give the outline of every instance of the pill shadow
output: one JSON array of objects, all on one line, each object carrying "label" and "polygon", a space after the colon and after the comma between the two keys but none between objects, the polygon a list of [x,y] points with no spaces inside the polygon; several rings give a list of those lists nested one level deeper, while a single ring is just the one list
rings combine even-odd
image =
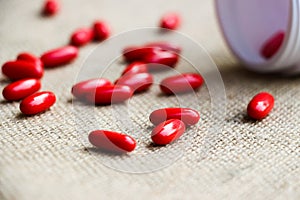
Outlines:
[{"label": "pill shadow", "polygon": [[109,151],[94,147],[85,147],[83,150],[83,151],[91,153],[95,153],[101,155],[106,155],[116,157],[121,157],[130,156],[126,153],[121,153]]},{"label": "pill shadow", "polygon": [[7,84],[11,83],[11,81],[5,78],[1,78],[3,79],[0,79],[0,84]]},{"label": "pill shadow", "polygon": [[26,115],[22,113],[18,113],[15,118],[19,120],[26,119],[30,118],[31,116]]},{"label": "pill shadow", "polygon": [[256,120],[255,120],[251,118],[247,115],[245,111],[242,111],[238,113],[232,117],[227,119],[226,120],[227,123],[233,123],[246,124],[244,123],[250,124],[254,124],[260,121]]},{"label": "pill shadow", "polygon": [[12,101],[2,100],[1,99],[0,104],[5,105],[11,104],[15,102]]}]

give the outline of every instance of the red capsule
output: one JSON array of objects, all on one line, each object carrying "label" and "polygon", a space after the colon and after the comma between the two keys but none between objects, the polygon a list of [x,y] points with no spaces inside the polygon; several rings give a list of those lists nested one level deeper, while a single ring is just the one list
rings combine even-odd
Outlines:
[{"label": "red capsule", "polygon": [[166,145],[178,139],[185,131],[185,125],[181,120],[175,119],[171,119],[164,122],[163,122],[154,128],[151,135],[152,142],[158,145]]},{"label": "red capsule", "polygon": [[283,42],[285,37],[285,32],[281,31],[279,32],[278,32],[269,38],[262,46],[261,50],[261,54],[264,58],[268,59],[275,55],[278,51],[282,45]]},{"label": "red capsule", "polygon": [[160,27],[162,28],[174,30],[178,28],[180,25],[181,21],[180,17],[178,13],[169,13],[165,14],[162,18],[160,22]]},{"label": "red capsule", "polygon": [[131,74],[122,76],[117,80],[115,82],[116,85],[125,85],[130,87],[134,92],[135,93],[137,93],[145,91],[149,89],[153,82],[153,77],[151,74],[147,73],[140,73],[138,74]]},{"label": "red capsule", "polygon": [[167,42],[151,42],[153,43],[149,43],[145,44],[145,47],[156,47],[166,51],[176,52],[174,53],[179,54],[181,53],[181,47],[177,45]]},{"label": "red capsule", "polygon": [[91,132],[88,137],[90,143],[96,147],[97,147],[103,150],[116,153],[122,153],[131,152],[135,149],[136,145],[136,140],[131,137],[127,135],[121,133],[103,130],[97,130]]},{"label": "red capsule", "polygon": [[41,59],[44,64],[44,66],[49,68],[54,67],[55,67],[66,64],[70,62],[75,59],[78,55],[78,48],[77,48],[73,46],[67,46],[63,47],[49,51],[45,53],[41,56]]},{"label": "red capsule", "polygon": [[38,65],[41,65],[43,68],[43,64],[41,60],[39,60],[41,59],[29,53],[25,52],[22,52],[24,53],[20,53],[17,57],[17,60],[21,60],[35,63]]},{"label": "red capsule", "polygon": [[197,74],[181,74],[183,75],[178,75],[169,77],[165,79],[161,82],[160,87],[162,91],[163,92],[168,95],[183,93],[190,92],[195,90],[202,86],[202,85],[204,81],[201,75]]},{"label": "red capsule", "polygon": [[200,118],[200,116],[198,112],[192,109],[188,108],[162,108],[164,109],[159,109],[154,111],[151,113],[149,118],[151,122],[155,125],[159,124],[167,120],[172,119],[178,119],[185,123],[186,126],[189,126],[197,124]]},{"label": "red capsule", "polygon": [[41,88],[41,84],[39,80],[35,79],[24,79],[12,83],[8,85],[3,89],[2,93],[4,98],[9,101],[16,101],[21,100],[30,95],[36,92]]},{"label": "red capsule", "polygon": [[129,64],[122,73],[122,75],[136,74],[141,73],[146,73],[148,72],[147,65],[145,63],[141,62],[134,62],[130,64]]},{"label": "red capsule", "polygon": [[106,39],[110,36],[110,32],[111,32],[110,28],[106,22],[102,21],[96,21],[93,26],[94,36],[95,40],[97,40],[101,41]]},{"label": "red capsule", "polygon": [[91,79],[84,81],[80,82],[76,84],[72,87],[72,94],[76,97],[80,99],[84,99],[85,98],[87,94],[92,93],[96,91],[96,88],[106,86],[112,86],[112,84],[108,79],[102,78],[94,78],[96,79]]},{"label": "red capsule", "polygon": [[10,79],[13,80],[17,80],[29,78],[33,78],[40,79],[43,75],[44,71],[43,67],[39,64],[38,64],[31,62],[20,60],[16,60],[18,61],[10,61],[5,63],[2,67],[2,73]]},{"label": "red capsule", "polygon": [[247,110],[248,116],[252,118],[257,120],[261,120],[267,116],[271,111],[274,105],[274,97],[270,94],[266,92],[261,92],[252,98],[252,99],[248,105]]},{"label": "red capsule", "polygon": [[133,94],[133,92],[131,88],[127,86],[119,85],[114,85],[110,86],[105,86],[96,88],[96,92],[94,92],[87,94],[86,99],[88,102],[93,103],[100,105],[107,105],[116,103],[120,103],[125,101],[129,99]]},{"label": "red capsule", "polygon": [[153,53],[156,49],[160,49],[156,47],[146,47],[140,46],[142,47],[136,46],[132,46],[125,48],[123,51],[123,55],[126,61],[130,63],[131,62],[139,61],[143,61],[144,57],[150,53]]},{"label": "red capsule", "polygon": [[54,15],[58,12],[59,8],[59,4],[58,1],[54,0],[46,0],[44,4],[43,13],[45,15]]},{"label": "red capsule", "polygon": [[20,109],[23,114],[28,115],[34,115],[43,112],[47,110],[55,103],[56,99],[55,95],[51,92],[45,91],[43,92],[39,92],[31,95],[25,98],[20,104]]},{"label": "red capsule", "polygon": [[86,28],[81,28],[79,29],[78,29],[72,34],[70,44],[76,46],[82,46],[88,43],[94,38],[94,34],[93,30]]},{"label": "red capsule", "polygon": [[176,54],[168,51],[158,50],[156,48],[156,50],[146,55],[145,56],[142,61],[148,64],[148,70],[153,71],[161,70],[165,69],[169,67],[175,67],[179,59],[179,56]]}]

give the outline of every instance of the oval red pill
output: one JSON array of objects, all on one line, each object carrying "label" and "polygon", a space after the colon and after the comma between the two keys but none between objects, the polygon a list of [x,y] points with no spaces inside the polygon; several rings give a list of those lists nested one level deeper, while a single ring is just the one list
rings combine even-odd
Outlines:
[{"label": "oval red pill", "polygon": [[29,53],[25,52],[22,52],[24,53],[20,53],[17,57],[17,60],[21,60],[35,63],[42,66],[43,68],[43,64],[41,60],[39,60],[41,59]]},{"label": "oval red pill", "polygon": [[134,62],[130,64],[129,64],[122,73],[122,75],[136,74],[141,73],[147,73],[148,71],[147,65],[145,63],[141,62]]},{"label": "oval red pill", "polygon": [[80,99],[84,99],[85,98],[87,94],[95,92],[97,87],[110,86],[113,84],[107,79],[103,78],[94,78],[96,79],[91,79],[84,81],[80,82],[76,84],[72,87],[72,91],[71,91],[74,96]]},{"label": "oval red pill", "polygon": [[154,128],[151,135],[151,138],[154,144],[161,145],[166,145],[171,143],[178,139],[185,131],[185,125],[181,120],[175,119],[171,119],[164,122],[163,122]]},{"label": "oval red pill", "polygon": [[58,1],[54,0],[46,0],[44,4],[43,13],[45,15],[53,15],[57,13],[59,9],[59,5]]},{"label": "oval red pill", "polygon": [[125,85],[130,87],[134,92],[135,93],[137,93],[145,91],[149,89],[153,82],[153,78],[151,74],[147,73],[141,73],[137,74],[131,74],[122,76],[114,83],[117,85]]},{"label": "oval red pill", "polygon": [[179,56],[176,54],[168,51],[158,50],[156,48],[156,50],[152,52],[147,54],[143,57],[142,61],[148,65],[148,70],[153,71],[161,70],[166,69],[169,67],[175,67],[179,59]]},{"label": "oval red pill", "polygon": [[76,46],[82,46],[88,43],[94,38],[94,34],[93,30],[86,28],[81,28],[79,29],[78,29],[72,34],[70,44]]},{"label": "oval red pill", "polygon": [[20,109],[23,114],[28,115],[32,115],[37,114],[43,112],[47,110],[56,102],[56,98],[54,94],[51,92],[45,91],[43,92],[39,92],[31,95],[22,100],[22,101],[20,104]]},{"label": "oval red pill", "polygon": [[9,101],[17,101],[23,99],[28,96],[36,92],[41,88],[41,84],[39,80],[35,79],[24,79],[12,83],[8,85],[4,88],[2,93],[4,98]]},{"label": "oval red pill", "polygon": [[104,130],[97,130],[91,132],[88,137],[90,143],[96,147],[106,151],[117,153],[122,153],[131,152],[135,149],[136,145],[136,140],[131,137],[127,135],[121,133]]},{"label": "oval red pill", "polygon": [[110,86],[96,87],[96,92],[92,92],[87,94],[86,99],[88,102],[93,103],[100,105],[107,105],[117,103],[121,103],[127,100],[131,97],[132,97],[133,93],[132,89],[130,87],[121,85],[114,85]]},{"label": "oval red pill", "polygon": [[101,41],[106,39],[110,36],[110,32],[111,32],[110,28],[106,22],[102,21],[95,21],[94,25],[93,26],[94,36],[95,40],[97,40]]},{"label": "oval red pill", "polygon": [[178,119],[185,123],[186,126],[189,126],[197,124],[200,118],[200,116],[198,112],[192,109],[188,108],[162,108],[164,109],[159,109],[154,111],[151,113],[149,118],[151,122],[155,125],[159,124],[170,119]]},{"label": "oval red pill", "polygon": [[49,68],[51,67],[55,67],[66,64],[70,62],[75,59],[78,55],[78,48],[77,48],[73,46],[67,46],[63,47],[49,51],[45,53],[41,56],[41,59],[44,64],[44,66]]},{"label": "oval red pill", "polygon": [[197,74],[189,73],[188,74],[184,74],[180,75],[172,76],[165,79],[160,83],[160,87],[162,91],[163,92],[168,95],[183,93],[190,92],[195,90],[202,86],[202,85],[204,81],[201,75]]},{"label": "oval red pill", "polygon": [[282,45],[283,42],[285,37],[285,32],[281,31],[272,36],[262,45],[261,50],[261,54],[263,57],[268,59],[275,55],[278,51]]},{"label": "oval red pill", "polygon": [[43,67],[39,64],[38,64],[31,62],[20,60],[16,60],[18,61],[10,61],[5,63],[2,67],[2,73],[10,79],[13,80],[18,80],[22,79],[31,78],[40,79],[43,75],[44,71]]},{"label": "oval red pill", "polygon": [[175,44],[167,42],[153,42],[145,44],[145,47],[156,47],[161,49],[162,50],[174,52],[178,54],[182,53],[181,52],[181,47]]},{"label": "oval red pill", "polygon": [[150,53],[153,53],[156,49],[160,49],[156,47],[155,47],[131,46],[126,48],[123,51],[123,56],[127,62],[142,61],[144,60],[144,57]]},{"label": "oval red pill", "polygon": [[248,116],[252,118],[257,120],[261,120],[267,116],[270,113],[274,106],[274,97],[270,94],[266,92],[261,92],[252,98],[252,99],[249,103],[247,109]]},{"label": "oval red pill", "polygon": [[181,21],[180,17],[178,13],[169,13],[165,14],[161,19],[160,24],[161,29],[162,28],[174,30],[177,29],[180,25]]}]

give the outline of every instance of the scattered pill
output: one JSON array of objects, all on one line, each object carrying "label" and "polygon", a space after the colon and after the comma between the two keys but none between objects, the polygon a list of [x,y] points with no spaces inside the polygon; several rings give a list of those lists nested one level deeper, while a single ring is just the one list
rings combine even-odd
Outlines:
[{"label": "scattered pill", "polygon": [[108,79],[102,78],[94,78],[96,79],[91,79],[84,81],[78,83],[73,86],[71,91],[74,96],[79,99],[84,100],[87,95],[87,94],[91,93],[95,93],[96,92],[96,88],[106,86],[112,86],[112,84]]},{"label": "scattered pill", "polygon": [[147,73],[148,71],[147,65],[145,63],[141,62],[134,62],[130,64],[124,69],[123,73],[122,71],[122,75],[138,74],[139,73]]},{"label": "scattered pill", "polygon": [[96,21],[95,22],[93,26],[94,36],[95,40],[101,41],[106,39],[110,36],[110,32],[111,32],[110,28],[107,23],[103,21],[98,20]]},{"label": "scattered pill", "polygon": [[4,98],[9,101],[16,101],[21,100],[32,94],[36,92],[41,88],[41,84],[39,80],[37,79],[24,79],[12,83],[8,85],[3,89],[2,93]]},{"label": "scattered pill", "polygon": [[171,119],[166,121],[165,121],[155,127],[152,132],[151,137],[152,140],[154,144],[161,145],[166,145],[173,142],[179,138],[185,131],[185,125],[181,120],[175,119]]},{"label": "scattered pill", "polygon": [[109,86],[97,87],[95,92],[88,93],[86,97],[86,100],[90,103],[96,104],[99,105],[106,105],[118,103],[121,103],[127,100],[131,97],[132,97],[133,93],[132,89],[130,87],[122,85],[111,85],[113,86]]},{"label": "scattered pill", "polygon": [[151,122],[155,125],[157,125],[161,123],[170,119],[178,119],[185,123],[186,126],[189,126],[197,124],[200,118],[200,116],[198,112],[192,109],[188,108],[162,108],[164,109],[159,109],[154,111],[151,113],[149,118]]},{"label": "scattered pill", "polygon": [[72,34],[70,44],[78,47],[86,44],[93,40],[94,36],[94,33],[92,29],[85,28],[81,28],[79,29],[78,29]]},{"label": "scattered pill", "polygon": [[163,16],[160,21],[160,27],[163,28],[173,30],[177,29],[180,25],[181,21],[180,17],[178,13],[168,13],[164,15]]},{"label": "scattered pill", "polygon": [[28,115],[34,115],[43,112],[47,110],[55,103],[56,99],[55,95],[51,92],[46,91],[42,92],[38,92],[29,96],[22,100],[22,101],[20,104],[20,109],[23,114]]},{"label": "scattered pill", "polygon": [[269,59],[275,55],[278,51],[282,45],[285,36],[285,32],[281,31],[276,33],[267,40],[262,46],[261,50],[261,54],[264,58]]},{"label": "scattered pill", "polygon": [[70,62],[75,59],[78,55],[78,48],[77,48],[73,46],[64,46],[66,47],[56,48],[58,49],[51,50],[45,53],[41,56],[41,59],[44,64],[44,66],[49,68],[54,67],[55,67],[66,64]]},{"label": "scattered pill", "polygon": [[27,52],[22,52],[24,53],[20,53],[17,57],[17,60],[21,60],[35,63],[42,66],[43,68],[43,64],[41,60],[39,60],[41,59]]},{"label": "scattered pill", "polygon": [[257,120],[261,120],[267,116],[271,111],[274,105],[274,97],[270,94],[266,92],[262,92],[254,96],[248,105],[247,110],[248,116],[252,118]]},{"label": "scattered pill", "polygon": [[142,92],[148,90],[153,83],[153,78],[151,74],[147,73],[141,73],[137,74],[130,74],[122,76],[114,83],[117,85],[124,85],[128,86],[136,93]]},{"label": "scattered pill", "polygon": [[164,93],[167,95],[177,94],[191,92],[201,87],[204,81],[201,75],[197,74],[189,73],[187,74],[183,74],[169,77],[165,79],[160,83],[160,87],[163,93]]},{"label": "scattered pill", "polygon": [[46,0],[44,3],[43,13],[44,15],[48,15],[50,16],[55,15],[59,10],[59,6],[60,8],[58,1],[54,0]]},{"label": "scattered pill", "polygon": [[135,139],[125,134],[111,131],[103,130],[97,130],[91,132],[88,137],[90,143],[96,147],[106,151],[117,153],[122,153],[131,152],[135,149],[136,145],[136,143]]},{"label": "scattered pill", "polygon": [[130,63],[130,62],[139,61],[143,61],[144,58],[147,54],[152,53],[157,49],[159,48],[155,47],[151,47],[135,46],[131,46],[126,48],[123,50],[123,55],[126,61]]},{"label": "scattered pill", "polygon": [[179,59],[179,57],[177,54],[167,51],[160,50],[156,49],[156,50],[146,55],[145,56],[142,60],[143,62],[147,63],[149,72],[150,71],[154,71],[168,69],[169,67],[174,68],[177,63]]},{"label": "scattered pill", "polygon": [[31,78],[40,79],[43,75],[44,71],[43,67],[39,64],[22,60],[19,60],[15,61],[11,61],[4,63],[4,65],[2,67],[2,73],[11,80],[18,80],[22,79]]}]

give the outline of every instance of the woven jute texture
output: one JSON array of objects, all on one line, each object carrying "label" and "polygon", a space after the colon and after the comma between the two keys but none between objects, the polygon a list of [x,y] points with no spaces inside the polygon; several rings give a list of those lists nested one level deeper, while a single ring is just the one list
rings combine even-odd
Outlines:
[{"label": "woven jute texture", "polygon": [[[90,26],[94,19],[106,19],[112,27],[114,34],[137,28],[156,26],[161,15],[170,10],[179,11],[183,17],[183,24],[180,30],[202,45],[217,64],[223,79],[227,96],[227,109],[224,126],[212,138],[210,128],[219,121],[212,117],[209,92],[205,86],[195,94],[200,103],[195,102],[193,94],[181,96],[185,106],[200,110],[201,120],[197,126],[190,128],[180,140],[170,146],[159,148],[151,146],[149,137],[152,127],[148,119],[149,112],[159,107],[178,106],[178,102],[175,97],[160,96],[157,84],[147,93],[135,96],[128,104],[115,106],[97,107],[89,106],[73,100],[70,91],[85,59],[98,44],[94,43],[80,49],[80,56],[76,61],[63,67],[47,70],[42,80],[42,90],[52,90],[58,97],[57,103],[47,112],[31,117],[27,117],[20,114],[18,102],[6,102],[1,96],[0,155],[0,199],[34,200],[51,199],[181,199],[300,199],[300,135],[299,131],[300,117],[300,78],[283,77],[271,75],[260,75],[247,71],[235,61],[225,45],[216,22],[213,1],[203,0],[163,0],[142,1],[138,0],[119,1],[115,0],[68,0],[60,1],[62,5],[61,12],[53,18],[45,18],[40,15],[42,1],[1,0],[0,5],[0,63],[14,59],[19,52],[28,51],[38,56],[47,50],[67,44],[70,35],[76,28]],[[126,156],[114,156],[95,151],[86,141],[87,135],[94,127],[128,132],[138,140],[138,147],[135,152]],[[259,91],[269,91],[276,97],[276,104],[270,116],[260,122],[251,121],[246,117],[245,110],[249,99]],[[111,80],[117,78],[124,64],[118,62],[115,67],[107,76]],[[121,171],[146,171],[152,167],[158,168],[162,169],[146,173],[129,173]],[[130,117],[132,125],[122,126],[122,117]],[[9,82],[1,75],[0,90]],[[157,81],[173,72],[165,72],[156,76]],[[185,64],[179,64],[178,71],[188,71]],[[130,113],[126,113],[126,105],[130,106]],[[111,110],[117,111],[115,117]]]}]

